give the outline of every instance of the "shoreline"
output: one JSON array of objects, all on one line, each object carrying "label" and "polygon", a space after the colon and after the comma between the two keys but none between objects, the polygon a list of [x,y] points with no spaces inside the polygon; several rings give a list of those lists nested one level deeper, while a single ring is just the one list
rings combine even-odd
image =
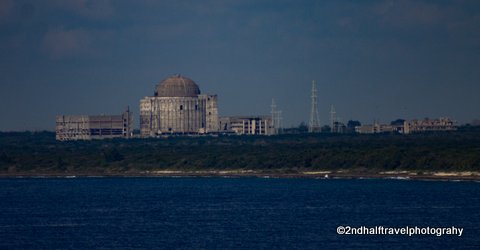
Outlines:
[{"label": "shoreline", "polygon": [[324,179],[387,179],[410,180],[434,180],[457,181],[480,181],[480,172],[427,172],[419,174],[417,172],[407,171],[370,172],[334,171],[311,171],[288,173],[290,172],[274,172],[246,170],[220,171],[215,170],[201,171],[190,171],[165,170],[161,171],[116,172],[104,173],[100,172],[66,172],[62,173],[54,172],[28,172],[0,173],[0,178],[63,178],[114,177],[211,177],[234,178],[244,178],[248,177],[261,178],[301,178]]}]

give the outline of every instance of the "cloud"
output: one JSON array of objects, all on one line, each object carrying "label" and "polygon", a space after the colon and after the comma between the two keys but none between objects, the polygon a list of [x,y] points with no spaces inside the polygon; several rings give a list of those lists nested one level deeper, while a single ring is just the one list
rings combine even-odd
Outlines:
[{"label": "cloud", "polygon": [[84,17],[91,19],[102,19],[107,18],[113,15],[114,9],[110,0],[52,0],[53,5],[66,10],[74,12]]},{"label": "cloud", "polygon": [[458,42],[464,42],[477,48],[480,43],[480,15],[476,15],[466,18],[453,20],[448,23],[448,31],[451,38]]},{"label": "cloud", "polygon": [[14,4],[13,0],[0,0],[0,21],[3,19],[5,19],[10,15],[12,10],[14,6]]},{"label": "cloud", "polygon": [[407,0],[403,1],[397,1],[389,0],[378,4],[373,7],[375,13],[381,17],[381,24],[386,26],[401,27],[426,26],[434,25],[443,19],[443,12],[437,5],[419,1],[411,1]]},{"label": "cloud", "polygon": [[55,59],[59,59],[78,55],[87,52],[89,48],[91,41],[91,36],[89,32],[83,29],[75,29],[67,30],[62,27],[61,28],[51,29],[47,32],[43,38],[42,44],[42,48],[51,58]]}]

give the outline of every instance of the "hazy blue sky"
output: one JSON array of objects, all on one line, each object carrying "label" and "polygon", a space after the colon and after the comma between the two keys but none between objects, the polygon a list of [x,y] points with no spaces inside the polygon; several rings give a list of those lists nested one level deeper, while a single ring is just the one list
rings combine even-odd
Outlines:
[{"label": "hazy blue sky", "polygon": [[219,94],[220,115],[269,114],[271,99],[275,99],[283,114],[285,127],[309,120],[311,80],[318,81],[320,119],[323,124],[328,123],[330,104],[336,105],[337,115],[345,122],[353,118],[369,124],[375,119],[386,122],[399,118],[418,118],[447,116],[465,123],[480,117],[480,1],[396,1],[386,0],[344,1],[254,0],[156,1],[60,0],[26,1],[0,0],[0,130],[23,130],[54,129],[55,114],[118,114],[129,104],[135,115],[137,125],[139,99],[153,94],[155,85],[169,75],[180,73],[196,81],[202,92]]}]

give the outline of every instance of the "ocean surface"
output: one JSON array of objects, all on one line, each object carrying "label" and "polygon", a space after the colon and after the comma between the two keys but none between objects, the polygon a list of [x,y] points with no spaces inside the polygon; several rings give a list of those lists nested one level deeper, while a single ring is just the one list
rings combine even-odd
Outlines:
[{"label": "ocean surface", "polygon": [[[6,178],[0,179],[0,249],[226,249],[339,249],[352,248],[425,249],[480,248],[480,183],[473,182],[360,179],[355,180],[327,179],[222,178]],[[452,235],[437,236],[433,235],[337,235],[337,226],[366,227],[382,226],[387,227],[460,227],[464,229],[462,236]]]}]

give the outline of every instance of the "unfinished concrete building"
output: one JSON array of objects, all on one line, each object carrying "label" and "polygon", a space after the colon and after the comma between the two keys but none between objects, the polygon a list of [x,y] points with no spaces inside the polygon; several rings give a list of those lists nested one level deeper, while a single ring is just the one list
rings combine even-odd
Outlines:
[{"label": "unfinished concrete building", "polygon": [[128,109],[120,115],[60,115],[56,117],[56,140],[64,141],[73,140],[88,140],[95,139],[118,138],[130,138],[133,132],[132,125],[132,114]]},{"label": "unfinished concrete building", "polygon": [[406,134],[423,132],[442,131],[452,131],[457,130],[456,122],[452,120],[449,118],[442,117],[438,119],[429,119],[427,118],[423,120],[417,120],[405,121],[404,124],[404,133]]},{"label": "unfinished concrete building", "polygon": [[234,116],[230,117],[224,117],[220,118],[220,132],[225,133],[233,132],[238,135],[272,135],[277,133],[277,130],[273,127],[271,116]]},{"label": "unfinished concrete building", "polygon": [[219,126],[218,116],[217,95],[213,95],[201,94],[199,87],[194,81],[186,77],[179,75],[173,75],[160,82],[157,86],[153,96],[143,98],[140,102],[140,129],[142,137],[149,137],[167,134],[197,134],[218,132],[218,124]]}]

